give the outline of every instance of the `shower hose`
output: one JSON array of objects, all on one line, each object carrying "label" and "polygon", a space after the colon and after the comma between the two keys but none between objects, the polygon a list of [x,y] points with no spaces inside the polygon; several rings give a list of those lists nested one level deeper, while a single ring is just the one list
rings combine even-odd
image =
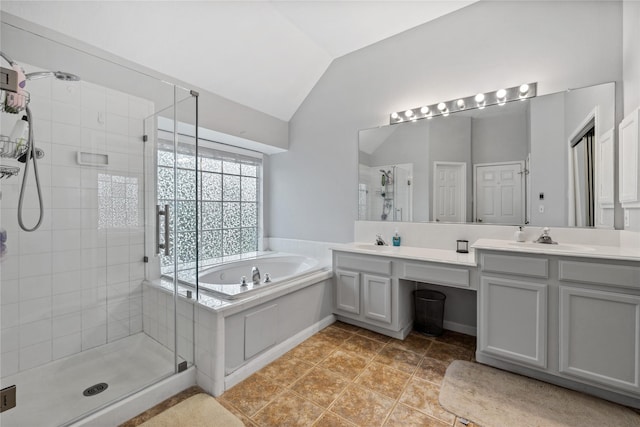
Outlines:
[{"label": "shower hose", "polygon": [[[28,127],[28,139],[25,165],[24,172],[19,195],[17,215],[18,223],[22,230],[29,232],[34,231],[39,228],[43,220],[44,212],[42,195],[37,164],[36,150],[34,140],[32,116],[28,104],[25,109],[27,117]],[[23,219],[23,204],[29,168],[29,160],[33,160],[33,166],[39,205],[39,215],[37,223],[31,228],[25,226]]]}]

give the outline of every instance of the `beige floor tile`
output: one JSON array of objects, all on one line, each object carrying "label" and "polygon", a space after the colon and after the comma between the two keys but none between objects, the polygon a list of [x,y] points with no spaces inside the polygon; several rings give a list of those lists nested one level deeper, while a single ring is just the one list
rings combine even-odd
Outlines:
[{"label": "beige floor tile", "polygon": [[389,342],[392,338],[366,329],[359,329],[356,333],[367,338],[371,339],[385,343]]},{"label": "beige floor tile", "polygon": [[417,377],[434,383],[440,385],[443,379],[447,368],[449,364],[440,360],[435,359],[428,357],[423,358],[419,365],[414,374]]},{"label": "beige floor tile", "polygon": [[264,427],[277,426],[297,426],[306,427],[311,425],[323,414],[323,409],[309,401],[301,397],[290,391],[285,391],[252,417],[257,424]]},{"label": "beige floor tile", "polygon": [[319,366],[341,375],[352,380],[359,374],[360,374],[367,364],[367,360],[363,358],[350,354],[340,350],[336,350],[328,357],[317,366]]},{"label": "beige floor tile", "polygon": [[270,364],[261,370],[260,373],[271,379],[277,384],[285,386],[295,382],[312,368],[314,365],[303,360],[285,355]]},{"label": "beige floor tile", "polygon": [[393,339],[388,343],[399,348],[414,352],[422,356],[426,353],[433,341],[415,332],[411,332],[404,340],[397,340]]},{"label": "beige floor tile", "polygon": [[328,411],[327,410],[313,426],[314,427],[356,427],[356,425]]},{"label": "beige floor tile", "polygon": [[360,330],[363,329],[356,326],[342,322],[338,321],[331,325],[349,332],[355,333]]},{"label": "beige floor tile", "polygon": [[433,342],[425,356],[440,360],[448,364],[455,360],[463,360],[470,361],[474,355],[474,351],[470,349],[465,348],[443,343],[439,342]]},{"label": "beige floor tile", "polygon": [[420,362],[422,357],[415,353],[407,350],[401,349],[392,345],[386,345],[375,358],[374,361],[388,365],[394,368],[409,374],[413,373]]},{"label": "beige floor tile", "polygon": [[432,417],[452,425],[456,416],[450,413],[440,406],[439,399],[440,386],[418,378],[414,377],[410,381],[404,392],[400,398],[399,402],[418,410]]},{"label": "beige floor tile", "polygon": [[457,346],[472,350],[475,350],[476,346],[476,337],[448,330],[445,330],[443,334],[439,337],[435,337],[429,338],[435,341]]},{"label": "beige floor tile", "polygon": [[333,343],[335,345],[339,345],[354,334],[350,332],[338,327],[332,325],[320,331],[317,335],[318,335]]},{"label": "beige floor tile", "polygon": [[222,397],[246,415],[250,417],[272,400],[278,394],[285,389],[278,385],[269,378],[259,374],[255,374],[245,380],[224,393]]},{"label": "beige floor tile", "polygon": [[409,427],[440,427],[451,426],[451,424],[433,418],[421,412],[406,406],[402,404],[398,404],[394,409],[384,425],[386,426]]},{"label": "beige floor tile", "polygon": [[330,411],[335,413],[360,426],[372,426],[381,425],[389,413],[393,406],[394,400],[381,395],[369,390],[353,384],[350,384],[338,398],[331,407]]},{"label": "beige floor tile", "polygon": [[243,422],[244,425],[248,427],[258,427],[258,425],[245,415],[238,409],[229,402],[223,398],[218,398],[217,401],[234,415]]},{"label": "beige floor tile", "polygon": [[339,346],[340,349],[346,352],[351,353],[364,358],[371,359],[375,357],[384,346],[385,344],[379,341],[374,340],[358,335],[353,335]]},{"label": "beige floor tile", "polygon": [[356,383],[364,387],[382,394],[395,400],[399,397],[411,375],[392,368],[390,366],[375,362],[367,366],[367,367],[357,380]]},{"label": "beige floor tile", "polygon": [[287,353],[287,355],[315,364],[323,360],[333,352],[337,347],[334,343],[316,335],[315,335],[304,342]]},{"label": "beige floor tile", "polygon": [[311,370],[293,385],[291,389],[308,399],[318,404],[326,409],[344,389],[349,384],[349,380],[342,376],[322,368],[316,367]]}]

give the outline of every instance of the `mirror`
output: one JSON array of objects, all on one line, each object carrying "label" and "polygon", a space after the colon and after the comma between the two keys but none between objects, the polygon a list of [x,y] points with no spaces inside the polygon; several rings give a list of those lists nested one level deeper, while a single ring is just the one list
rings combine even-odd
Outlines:
[{"label": "mirror", "polygon": [[567,226],[613,228],[614,214],[614,161],[615,83],[607,83],[484,108],[464,111],[442,116],[359,131],[359,171],[358,204],[360,220],[463,222],[547,226]]}]

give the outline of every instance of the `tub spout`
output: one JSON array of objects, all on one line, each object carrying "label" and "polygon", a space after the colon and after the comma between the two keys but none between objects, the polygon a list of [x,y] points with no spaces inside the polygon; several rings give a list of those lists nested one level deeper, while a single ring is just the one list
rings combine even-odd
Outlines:
[{"label": "tub spout", "polygon": [[270,275],[269,273],[265,273],[264,283],[270,283],[271,281]]},{"label": "tub spout", "polygon": [[255,265],[252,269],[252,281],[254,285],[259,284],[260,282],[260,274],[259,270]]}]

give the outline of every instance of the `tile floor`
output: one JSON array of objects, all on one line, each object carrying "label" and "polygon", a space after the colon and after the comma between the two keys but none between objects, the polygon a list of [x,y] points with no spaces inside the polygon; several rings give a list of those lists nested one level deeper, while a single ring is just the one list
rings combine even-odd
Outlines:
[{"label": "tile floor", "polygon": [[475,352],[475,337],[447,331],[442,337],[432,338],[413,332],[403,341],[394,339],[343,323],[337,322],[307,340],[283,356],[223,394],[218,400],[248,426],[439,426],[464,426],[460,419],[440,407],[438,400],[440,385],[447,366],[455,359],[473,360]]}]

